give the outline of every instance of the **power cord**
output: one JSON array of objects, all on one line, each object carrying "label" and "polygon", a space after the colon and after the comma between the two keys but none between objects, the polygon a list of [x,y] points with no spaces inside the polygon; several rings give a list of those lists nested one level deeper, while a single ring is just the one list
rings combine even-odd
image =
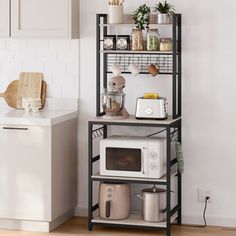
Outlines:
[{"label": "power cord", "polygon": [[210,198],[209,196],[206,196],[205,201],[205,207],[204,205],[203,215],[204,225],[188,225],[186,226],[192,227],[203,228],[207,226],[206,217],[206,213],[208,201]]},{"label": "power cord", "polygon": [[205,204],[203,214],[204,226],[201,227],[206,227],[207,226],[206,217],[206,212],[208,200],[211,198],[208,196],[205,198]]}]

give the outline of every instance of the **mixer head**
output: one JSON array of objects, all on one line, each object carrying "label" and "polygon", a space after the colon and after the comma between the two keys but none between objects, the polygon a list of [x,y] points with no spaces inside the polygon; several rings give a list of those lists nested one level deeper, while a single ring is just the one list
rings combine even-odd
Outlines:
[{"label": "mixer head", "polygon": [[124,77],[120,76],[117,76],[110,78],[110,80],[108,84],[109,88],[109,90],[118,90],[122,91],[125,86],[125,81]]}]

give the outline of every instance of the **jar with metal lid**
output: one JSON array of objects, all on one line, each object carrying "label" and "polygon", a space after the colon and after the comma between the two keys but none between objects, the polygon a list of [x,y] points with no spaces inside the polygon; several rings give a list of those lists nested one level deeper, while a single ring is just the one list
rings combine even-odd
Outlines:
[{"label": "jar with metal lid", "polygon": [[172,51],[172,39],[170,38],[161,38],[160,41],[160,51]]},{"label": "jar with metal lid", "polygon": [[144,42],[143,33],[141,29],[133,29],[132,32],[132,50],[135,51],[140,51],[144,50]]},{"label": "jar with metal lid", "polygon": [[147,50],[150,51],[157,51],[159,49],[160,39],[160,35],[158,31],[158,29],[149,29],[147,32]]}]

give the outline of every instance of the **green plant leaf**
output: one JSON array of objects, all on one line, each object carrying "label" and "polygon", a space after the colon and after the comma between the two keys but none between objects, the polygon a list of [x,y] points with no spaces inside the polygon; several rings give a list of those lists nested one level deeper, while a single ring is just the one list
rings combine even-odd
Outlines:
[{"label": "green plant leaf", "polygon": [[144,30],[142,29],[144,29],[148,27],[150,21],[150,17],[151,11],[150,7],[145,4],[142,5],[135,10],[132,16],[135,22],[136,26],[136,28]]}]

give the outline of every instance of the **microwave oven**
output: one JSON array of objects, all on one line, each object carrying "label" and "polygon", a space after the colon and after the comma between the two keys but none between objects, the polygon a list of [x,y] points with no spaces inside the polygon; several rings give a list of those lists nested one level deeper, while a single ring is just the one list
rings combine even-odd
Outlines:
[{"label": "microwave oven", "polygon": [[100,175],[111,176],[133,177],[154,178],[161,178],[166,172],[166,138],[160,138],[152,137],[154,138],[142,137],[113,136],[109,137],[100,141]]}]

